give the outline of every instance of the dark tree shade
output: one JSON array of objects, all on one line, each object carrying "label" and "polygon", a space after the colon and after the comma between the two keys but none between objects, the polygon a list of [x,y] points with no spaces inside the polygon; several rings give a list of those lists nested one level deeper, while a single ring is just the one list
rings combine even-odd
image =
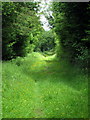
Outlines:
[{"label": "dark tree shade", "polygon": [[60,3],[54,2],[53,5],[53,12],[54,20],[53,25],[54,23],[54,29],[59,38],[59,43],[61,46],[63,51],[61,55],[59,54],[60,50],[58,50],[58,55],[60,55],[60,57],[66,57],[70,62],[74,63],[78,61],[81,62],[87,63],[88,53],[88,49],[87,49],[89,42],[89,37],[90,31],[89,33],[90,20],[89,22],[90,17],[89,10],[90,12],[90,7],[89,3],[81,3],[77,2],[77,3],[72,2],[68,3]]}]

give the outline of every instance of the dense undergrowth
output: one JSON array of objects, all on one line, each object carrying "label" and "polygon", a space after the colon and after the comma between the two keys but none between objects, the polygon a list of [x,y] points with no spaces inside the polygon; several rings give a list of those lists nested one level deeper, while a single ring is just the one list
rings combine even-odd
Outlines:
[{"label": "dense undergrowth", "polygon": [[88,84],[87,75],[81,72],[79,68],[72,67],[66,63],[64,62],[66,61],[58,62],[58,61],[55,57],[55,55],[45,57],[39,53],[31,53],[33,54],[29,54],[27,57],[21,58],[19,57],[10,61],[4,62],[2,64],[3,67],[2,72],[2,81],[3,85],[2,90],[2,94],[3,106],[2,104],[3,110],[2,109],[3,114],[3,118],[87,118],[88,116]]}]

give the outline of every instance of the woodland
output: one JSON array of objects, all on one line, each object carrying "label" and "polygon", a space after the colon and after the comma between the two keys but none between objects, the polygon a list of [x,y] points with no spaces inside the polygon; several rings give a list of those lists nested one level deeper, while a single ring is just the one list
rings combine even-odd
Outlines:
[{"label": "woodland", "polygon": [[[88,87],[88,73],[89,67],[88,62],[90,57],[89,53],[90,37],[90,2],[51,2],[49,5],[46,1],[44,5],[49,8],[41,11],[41,5],[40,7],[41,2],[37,2],[2,2],[2,117],[5,118],[89,118]],[[41,15],[44,15],[48,22],[49,29],[47,30],[44,29],[42,21],[40,19]]]}]

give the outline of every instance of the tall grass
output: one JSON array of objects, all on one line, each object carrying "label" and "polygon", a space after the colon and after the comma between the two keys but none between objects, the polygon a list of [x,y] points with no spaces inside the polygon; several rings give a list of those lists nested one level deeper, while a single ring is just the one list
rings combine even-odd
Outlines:
[{"label": "tall grass", "polygon": [[86,75],[81,73],[79,69],[70,66],[64,63],[60,63],[60,62],[56,60],[54,55],[49,57],[45,57],[43,56],[39,53],[33,53],[24,58],[18,58],[14,60],[7,62],[3,62],[2,76],[3,76],[2,82],[3,84],[3,97],[3,118],[87,118],[88,116],[88,82],[87,77]]}]

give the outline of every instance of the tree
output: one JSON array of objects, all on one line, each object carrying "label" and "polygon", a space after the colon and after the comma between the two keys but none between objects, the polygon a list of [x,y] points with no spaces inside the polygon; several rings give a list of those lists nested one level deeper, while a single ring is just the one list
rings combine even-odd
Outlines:
[{"label": "tree", "polygon": [[32,33],[34,37],[36,37],[38,33],[41,29],[41,25],[39,21],[39,17],[37,15],[38,7],[38,3],[32,2],[25,2],[27,3],[21,2],[3,2],[2,7],[2,16],[3,20],[2,23],[2,40],[3,38],[2,45],[3,47],[2,52],[2,56],[3,60],[6,60],[14,58],[18,56],[25,56],[27,52],[30,52],[31,48],[30,49],[31,45],[31,39],[29,39]]},{"label": "tree", "polygon": [[[88,53],[87,46],[83,40],[84,38],[88,38],[88,33],[86,33],[87,29],[88,29],[89,21],[89,9],[90,11],[89,3],[66,3],[54,2],[52,6],[53,13],[54,19],[53,23],[54,27],[55,28],[53,28],[58,36],[59,43],[62,48],[62,52],[60,53],[62,53],[60,57],[64,58],[65,57],[68,61],[73,63],[74,61],[74,63],[78,61],[84,63],[82,62],[87,63],[88,54],[86,53]],[[60,55],[59,53],[60,51],[59,49],[57,54]]]},{"label": "tree", "polygon": [[55,49],[55,36],[52,30],[48,31],[43,31],[41,35],[40,35],[38,39],[39,41],[35,49],[37,51],[38,50],[43,52],[46,51],[50,51],[51,49]]}]

